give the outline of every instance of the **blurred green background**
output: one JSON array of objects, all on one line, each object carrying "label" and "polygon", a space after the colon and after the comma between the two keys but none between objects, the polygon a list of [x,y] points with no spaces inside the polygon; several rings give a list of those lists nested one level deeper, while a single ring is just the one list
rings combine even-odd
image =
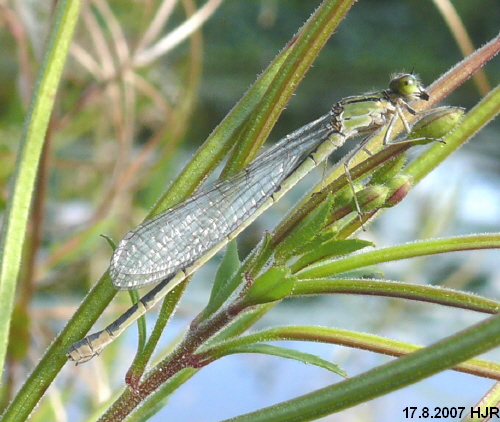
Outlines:
[{"label": "blurred green background", "polygon": [[[75,309],[79,299],[107,267],[111,250],[98,234],[109,234],[116,240],[141,221],[145,214],[202,142],[317,7],[318,1],[224,1],[191,42],[186,40],[146,67],[133,69],[138,87],[132,100],[121,78],[128,68],[119,65],[116,36],[102,2],[88,3],[74,39],[79,48],[73,50],[59,92],[37,189],[21,288],[31,304],[37,343],[32,355],[35,361]],[[427,85],[462,59],[461,53],[433,2],[420,0],[359,0],[319,56],[277,124],[270,143],[326,112],[332,104],[346,96],[386,87],[392,72],[415,70]],[[429,187],[436,189],[427,199],[463,182],[466,188],[443,194],[456,209],[432,212],[432,200],[409,202],[414,214],[391,214],[391,220],[381,221],[373,236],[387,244],[405,230],[417,237],[428,227],[423,215],[446,219],[444,225],[429,231],[436,235],[498,230],[500,219],[500,155],[498,145],[499,124],[497,120],[464,148],[457,163],[432,179]],[[0,4],[0,92],[0,210],[3,214],[32,86],[39,66],[53,6],[50,2],[20,2]],[[458,0],[453,2],[476,48],[493,38],[500,29],[500,3],[496,0]],[[131,52],[153,18],[159,2],[115,1],[107,3]],[[242,360],[242,367],[255,365],[262,378],[252,378],[256,392],[242,391],[244,395],[254,394],[247,402],[259,407],[302,392],[284,388],[295,379],[287,376],[297,368],[283,367],[274,374],[286,385],[276,389],[280,393],[259,399],[259,388],[272,388],[265,381],[266,365]],[[213,398],[200,399],[210,381],[200,379],[199,391],[187,393],[200,413],[188,413],[182,401],[171,408],[176,421],[202,420],[206,412],[214,416],[217,410],[207,410]],[[471,80],[447,98],[446,103],[470,108],[482,97]],[[496,278],[491,263],[467,278],[468,287],[499,293],[492,283]],[[167,34],[185,20],[187,11],[205,3],[186,1],[177,3],[162,33]],[[455,274],[461,259],[437,263],[430,271],[438,281]],[[368,308],[381,317],[372,324],[388,330],[388,321],[401,315],[388,304],[388,309]],[[272,228],[273,214],[258,229],[248,233],[243,250],[253,247],[263,230]],[[209,286],[191,292],[201,295],[188,300],[185,313],[193,313],[206,299]],[[500,59],[496,58],[484,68],[492,86],[500,83]],[[32,366],[25,356],[25,370],[10,374],[14,390]],[[250,375],[222,367],[220,378],[241,379]],[[308,310],[305,316],[324,324],[332,318]],[[110,384],[119,384],[124,375],[118,362]],[[475,219],[462,218],[464,212],[472,207],[467,198],[477,205]],[[237,401],[224,417],[248,410]],[[92,57],[101,72],[92,72],[85,55]],[[353,307],[337,303],[340,315]],[[421,275],[414,266],[409,272],[417,281]],[[354,357],[355,369],[374,362],[369,358],[359,366]],[[74,384],[74,371],[63,383]],[[392,225],[399,233],[382,233]],[[408,274],[408,267],[389,270]],[[275,318],[289,318],[297,310],[289,312]],[[115,313],[126,307],[126,296]],[[80,402],[76,415],[85,414]],[[369,314],[358,321],[362,328]],[[302,193],[295,193],[289,201],[299,198]],[[313,388],[318,386],[304,382],[304,387]],[[286,211],[286,201],[277,212]],[[133,331],[128,340],[135,342]],[[311,299],[312,308],[319,305]]]}]

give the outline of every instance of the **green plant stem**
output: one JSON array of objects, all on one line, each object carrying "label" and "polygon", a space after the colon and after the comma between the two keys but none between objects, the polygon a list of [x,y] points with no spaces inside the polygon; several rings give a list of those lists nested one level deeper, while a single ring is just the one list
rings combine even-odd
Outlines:
[{"label": "green plant stem", "polygon": [[[267,138],[276,121],[293,94],[296,88],[327,41],[354,2],[353,0],[331,1],[324,2],[316,11],[284,49],[267,71],[273,80],[262,85],[260,91],[255,89],[256,93],[265,92],[258,103],[252,104],[253,108],[247,106],[243,111],[254,110],[245,120],[249,122],[244,127],[239,135],[238,145],[221,175],[222,178],[227,176],[239,170],[247,164],[257,155],[258,151]],[[211,144],[218,139],[214,134],[222,127],[222,123],[208,139],[206,145]],[[195,157],[186,168],[190,167],[196,161]],[[155,325],[155,331],[160,331],[160,327]],[[212,153],[212,148],[207,148],[208,152]],[[163,324],[162,319],[156,324]],[[206,159],[215,160],[212,156]],[[226,140],[231,138],[226,135]],[[158,213],[155,208],[154,214]]]},{"label": "green plant stem", "polygon": [[421,157],[408,165],[403,173],[412,176],[415,182],[419,181],[432,170],[476,133],[496,116],[500,111],[500,85],[498,85],[472,109],[467,113],[458,128],[446,137],[446,145],[432,145]]},{"label": "green plant stem", "polygon": [[[160,199],[149,214],[148,219],[163,211],[190,194],[199,184],[218,164],[233,145],[233,137],[241,128],[252,111],[260,100],[289,53],[289,49],[283,51],[270,65],[253,86],[214,131],[169,189]],[[116,294],[108,275],[107,271],[90,291],[67,325],[47,350],[39,363],[25,383],[5,414],[6,417],[19,414],[19,406],[25,406],[20,414],[29,415],[41,396],[60,370],[63,365],[67,362],[66,353],[70,345],[84,336],[92,326]]]},{"label": "green plant stem", "polygon": [[409,385],[463,362],[468,359],[492,349],[500,344],[500,315],[497,315],[428,347],[409,354],[357,376],[344,381],[283,403],[279,404],[228,420],[232,422],[296,422],[313,420],[346,409]]},{"label": "green plant stem", "polygon": [[266,93],[250,117],[251,125],[246,128],[242,136],[241,145],[234,153],[230,165],[226,166],[222,176],[227,176],[242,168],[252,160],[268,137],[271,130],[299,84],[335,29],[353,4],[354,0],[339,0],[335,1],[325,1],[315,12],[285,48],[289,53],[283,65],[268,88]]},{"label": "green plant stem", "polygon": [[479,312],[490,314],[497,314],[500,310],[500,303],[497,301],[478,296],[474,294],[464,292],[438,286],[424,285],[419,285],[412,283],[405,283],[387,280],[357,279],[322,279],[302,280],[295,284],[292,296],[328,294],[346,294],[369,295],[398,298],[432,303]]},{"label": "green plant stem", "polygon": [[336,260],[328,263],[321,263],[313,265],[297,272],[296,276],[301,279],[312,278],[322,278],[331,276],[333,274],[339,274],[356,269],[391,261],[435,254],[469,250],[500,248],[500,234],[485,234],[483,235],[464,236],[440,239],[434,239],[379,249]]},{"label": "green plant stem", "polygon": [[[396,357],[402,356],[423,348],[423,346],[415,345],[374,335],[327,327],[311,326],[285,326],[272,328],[225,341],[200,352],[209,359],[215,360],[233,353],[240,353],[238,349],[258,343],[273,341],[312,341],[345,346],[384,354]],[[500,380],[500,364],[480,359],[471,359],[453,368],[457,371],[493,379]]]},{"label": "green plant stem", "polygon": [[[168,383],[168,377],[172,375],[164,366],[161,371],[157,371],[157,369],[153,369],[153,373],[156,375],[151,374],[151,377],[148,376],[145,381],[146,382],[142,384],[142,388],[147,389],[151,388],[153,390],[163,383]],[[126,392],[125,394],[121,399],[122,404],[117,406],[110,409],[105,418],[112,415],[116,415],[116,411],[122,412],[127,406],[134,407],[135,405],[129,402],[131,398]],[[449,90],[454,89],[459,82],[458,82],[460,78],[455,78],[454,82],[455,85],[449,85]],[[150,393],[146,395],[144,390],[142,390],[140,395],[144,394],[144,400],[149,400],[151,396]],[[444,95],[445,90],[441,86],[440,91],[440,95]],[[462,75],[462,80],[464,80],[469,76],[464,73]],[[436,94],[436,102],[440,96],[437,95]],[[263,117],[261,121],[265,121],[265,117]],[[473,65],[479,66],[478,62]],[[439,84],[435,85],[439,88]],[[172,367],[168,368],[168,369],[172,370]],[[179,370],[183,370],[180,366]],[[102,420],[108,420],[107,418]],[[157,387],[152,387],[155,385]]]},{"label": "green plant stem", "polygon": [[[479,408],[483,409],[487,409],[498,408],[498,404],[500,403],[500,383],[496,383],[471,409],[477,410]],[[484,421],[492,418],[485,418],[478,415],[477,411],[473,418],[472,416],[472,412],[469,412],[466,417],[461,420],[461,422],[486,422]]]},{"label": "green plant stem", "polygon": [[[185,368],[178,372],[166,381],[156,390],[150,394],[141,401],[140,408],[127,417],[127,422],[138,421],[142,421],[157,410],[162,408],[164,403],[168,400],[170,395],[200,370],[200,368]],[[238,317],[233,323],[226,326],[219,332],[210,338],[205,344],[214,344],[225,339],[234,337],[244,332],[253,325],[275,305],[273,304],[265,304],[250,311]]]},{"label": "green plant stem", "polygon": [[[260,126],[258,132],[263,134],[270,131],[270,121],[277,118],[295,89],[297,84],[302,78],[323,45],[353,3],[353,0],[327,0],[319,7],[300,32],[292,41],[286,50],[291,60],[285,60],[283,72],[281,67],[274,73],[286,76],[273,79],[271,92],[275,95],[281,89],[284,93],[277,105],[268,100],[264,118],[255,122]],[[117,415],[122,418],[129,414],[139,403],[156,390],[176,373],[185,368],[185,364],[169,358],[170,365],[167,367],[165,362],[154,368],[141,385],[137,388],[132,396],[127,390],[124,394],[103,416],[102,420],[116,420]],[[261,109],[261,104],[254,106],[258,114]],[[186,345],[182,344],[182,349],[184,357],[186,352]],[[255,132],[252,136],[258,138]],[[237,168],[242,164],[236,164]],[[175,351],[172,356],[176,356]]]},{"label": "green plant stem", "polygon": [[126,375],[126,382],[130,385],[138,385],[141,377],[144,372],[149,361],[154,352],[165,326],[174,312],[178,302],[186,287],[187,283],[185,281],[172,290],[172,291],[165,299],[162,304],[155,326],[143,348],[138,351]]},{"label": "green plant stem", "polygon": [[156,366],[153,370],[146,374],[140,384],[132,386],[134,388],[127,388],[115,403],[113,403],[101,418],[100,422],[113,422],[123,420],[150,395],[154,393],[163,384],[180,372],[186,369],[196,367],[195,363],[192,357],[197,348],[233,319],[235,317],[226,312],[219,312],[212,317],[209,321],[199,326],[194,330],[190,331],[186,337],[172,353]]},{"label": "green plant stem", "polygon": [[47,45],[47,51],[37,79],[37,84],[33,93],[33,99],[26,120],[23,138],[17,160],[12,189],[3,226],[0,253],[1,268],[0,277],[0,320],[2,327],[0,331],[0,363],[2,367],[5,360],[16,282],[19,272],[30,206],[40,158],[50,117],[56,96],[57,89],[79,14],[81,5],[81,0],[66,0],[58,2],[56,15]]}]

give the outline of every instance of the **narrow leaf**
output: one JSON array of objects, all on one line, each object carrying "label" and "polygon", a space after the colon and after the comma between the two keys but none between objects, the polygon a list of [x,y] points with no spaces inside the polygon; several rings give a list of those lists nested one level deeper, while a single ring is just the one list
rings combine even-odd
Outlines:
[{"label": "narrow leaf", "polygon": [[330,213],[333,200],[332,196],[328,195],[322,203],[311,213],[302,220],[294,228],[280,243],[276,252],[276,261],[279,263],[283,262],[291,258],[294,254],[295,250],[300,249],[304,244],[308,244],[320,231],[324,226]]},{"label": "narrow leaf", "polygon": [[311,246],[310,250],[306,253],[291,267],[292,273],[294,273],[305,268],[310,265],[322,261],[326,261],[341,256],[350,254],[354,252],[370,246],[374,246],[373,243],[365,240],[357,239],[340,240],[332,239],[321,244],[314,244],[312,241],[310,245]]},{"label": "narrow leaf", "polygon": [[[226,301],[230,294],[238,286],[234,286],[235,274],[239,271],[240,265],[236,240],[233,240],[228,244],[225,255],[217,272],[208,305],[203,311],[198,318],[199,321],[203,320],[214,313]],[[228,286],[232,286],[233,287],[228,289]],[[238,280],[235,281],[239,284]]]},{"label": "narrow leaf", "polygon": [[242,300],[241,307],[247,307],[280,300],[291,294],[296,278],[290,275],[290,270],[285,267],[275,267],[270,269],[256,279],[251,285]]},{"label": "narrow leaf", "polygon": [[296,360],[303,363],[317,366],[326,369],[339,375],[347,379],[347,373],[337,365],[323,359],[319,356],[291,349],[265,344],[250,344],[242,346],[227,350],[227,354],[244,353],[257,353],[271,355]]}]

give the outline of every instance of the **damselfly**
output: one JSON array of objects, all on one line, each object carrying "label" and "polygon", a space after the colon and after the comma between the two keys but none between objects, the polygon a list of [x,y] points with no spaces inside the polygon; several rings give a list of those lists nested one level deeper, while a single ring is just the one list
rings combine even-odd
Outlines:
[{"label": "damselfly", "polygon": [[[392,130],[397,120],[401,120],[408,134],[410,129],[403,110],[417,114],[407,103],[419,99],[428,101],[429,97],[416,76],[411,74],[397,74],[392,78],[388,89],[359,96],[348,97],[335,104],[329,113],[293,132],[262,153],[244,170],[231,177],[200,190],[179,204],[150,220],[146,221],[127,234],[118,245],[112,257],[109,272],[115,288],[132,290],[156,283],[160,283],[124,314],[102,331],[95,333],[72,345],[68,353],[69,359],[80,363],[86,362],[99,353],[116,337],[175,287],[199,268],[269,207],[276,202],[309,172],[349,139],[361,135],[370,135],[348,156],[351,157],[365,147],[369,139],[375,134],[385,130],[383,143],[389,143]],[[346,161],[346,175],[351,180],[347,167],[350,158]]]}]

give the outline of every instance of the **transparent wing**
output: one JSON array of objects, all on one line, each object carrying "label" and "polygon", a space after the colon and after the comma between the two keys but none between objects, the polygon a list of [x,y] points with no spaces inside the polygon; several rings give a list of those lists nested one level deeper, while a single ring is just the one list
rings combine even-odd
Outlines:
[{"label": "transparent wing", "polygon": [[304,156],[331,135],[332,131],[329,124],[332,117],[328,114],[286,136],[275,145],[262,153],[244,170],[231,177],[200,190],[183,202],[139,226],[127,234],[117,247],[111,260],[110,274],[115,286],[120,289],[133,289],[158,282],[187,267],[223,240],[244,223],[260,206],[265,200],[277,190],[282,182],[302,160]]}]

